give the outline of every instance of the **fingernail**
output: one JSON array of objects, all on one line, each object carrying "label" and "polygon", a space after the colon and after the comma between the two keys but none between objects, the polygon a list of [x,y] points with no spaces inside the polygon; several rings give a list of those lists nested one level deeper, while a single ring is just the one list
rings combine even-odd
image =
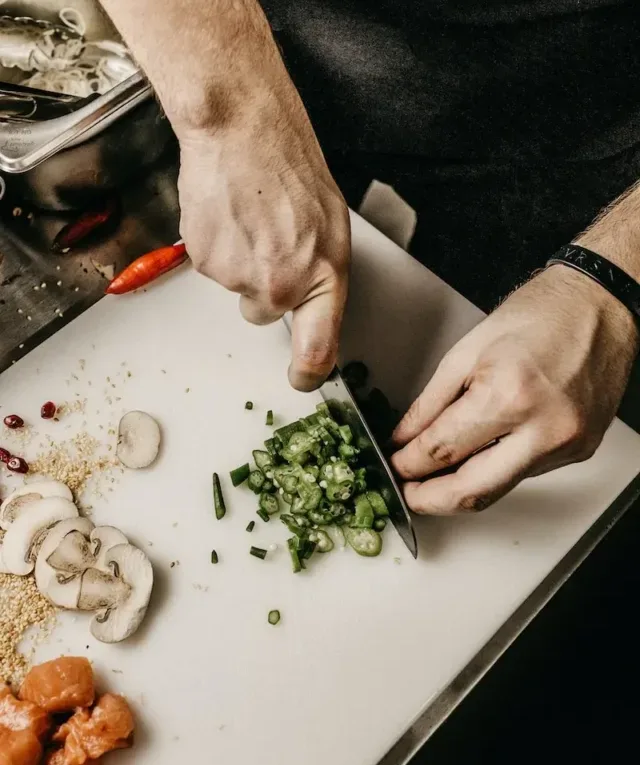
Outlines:
[{"label": "fingernail", "polygon": [[311,392],[318,389],[324,381],[324,379],[315,375],[298,371],[290,367],[288,374],[290,383],[294,389],[303,392]]}]

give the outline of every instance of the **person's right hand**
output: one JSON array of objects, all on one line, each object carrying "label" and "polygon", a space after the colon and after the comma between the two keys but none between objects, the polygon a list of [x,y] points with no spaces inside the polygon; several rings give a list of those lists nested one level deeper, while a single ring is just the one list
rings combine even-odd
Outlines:
[{"label": "person's right hand", "polygon": [[320,386],[336,362],[339,333],[346,296],[350,255],[350,226],[347,206],[328,169],[308,118],[294,86],[288,81],[277,87],[247,93],[242,109],[215,126],[201,125],[178,134],[181,152],[179,187],[181,211],[181,235],[196,269],[240,296],[240,309],[246,320],[258,324],[273,322],[292,309],[293,353],[289,376],[293,387],[307,391]]}]

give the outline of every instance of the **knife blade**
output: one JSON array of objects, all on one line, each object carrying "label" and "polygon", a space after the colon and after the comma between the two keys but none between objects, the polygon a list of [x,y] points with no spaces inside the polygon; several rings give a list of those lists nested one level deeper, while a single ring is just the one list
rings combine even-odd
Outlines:
[{"label": "knife blade", "polygon": [[[414,558],[418,558],[418,545],[410,514],[387,459],[384,455],[337,366],[319,390],[328,407],[336,409],[339,415],[352,429],[356,437],[356,442],[362,450],[362,460],[364,465],[377,476],[381,492],[388,506],[390,519],[399,535]],[[291,314],[285,314],[282,321],[291,335]]]},{"label": "knife blade", "polygon": [[343,421],[351,427],[355,437],[355,442],[361,450],[361,460],[368,471],[375,473],[379,489],[388,506],[390,518],[396,530],[414,558],[418,555],[417,541],[408,509],[390,466],[342,376],[336,367],[330,376],[320,389],[320,393],[330,409]]}]

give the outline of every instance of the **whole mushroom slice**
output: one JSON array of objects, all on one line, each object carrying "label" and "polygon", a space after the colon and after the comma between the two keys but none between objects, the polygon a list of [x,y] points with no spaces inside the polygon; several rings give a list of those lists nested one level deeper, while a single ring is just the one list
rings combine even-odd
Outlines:
[{"label": "whole mushroom slice", "polygon": [[26,576],[33,570],[39,547],[42,543],[47,532],[58,522],[69,519],[78,517],[77,507],[70,500],[59,497],[50,497],[35,501],[29,508],[29,512],[20,514],[5,533],[1,550],[2,558],[6,567],[11,574]]},{"label": "whole mushroom slice", "polygon": [[81,574],[95,562],[88,539],[94,525],[88,519],[78,517],[57,523],[48,533],[38,553],[35,569],[36,584],[40,592],[58,607],[69,609],[77,609],[81,585]]},{"label": "whole mushroom slice", "polygon": [[160,427],[155,419],[146,412],[138,411],[131,411],[124,415],[120,421],[118,431],[118,440],[116,454],[120,462],[126,467],[132,469],[142,469],[150,466],[156,459],[160,450],[161,434]]},{"label": "whole mushroom slice", "polygon": [[44,498],[60,497],[73,502],[73,494],[66,484],[58,481],[51,480],[49,481],[39,481],[27,484],[17,489],[4,500],[0,506],[0,528],[7,530],[16,518],[24,512],[26,508],[34,502]]},{"label": "whole mushroom slice", "polygon": [[98,526],[91,532],[90,539],[95,560],[94,566],[99,569],[106,569],[106,560],[109,550],[117,545],[124,544],[128,544],[128,539],[120,530],[112,526]]},{"label": "whole mushroom slice", "polygon": [[84,610],[98,610],[90,626],[91,634],[100,642],[111,643],[119,642],[131,636],[139,627],[146,613],[153,585],[153,569],[147,556],[140,549],[128,544],[121,544],[110,549],[106,558],[104,570],[90,569],[83,575],[79,603],[79,607]]}]

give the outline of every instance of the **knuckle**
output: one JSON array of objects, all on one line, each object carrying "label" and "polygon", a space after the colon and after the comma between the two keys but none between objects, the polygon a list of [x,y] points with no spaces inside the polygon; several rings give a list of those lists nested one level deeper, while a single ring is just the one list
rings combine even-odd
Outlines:
[{"label": "knuckle", "polygon": [[430,437],[425,435],[421,437],[421,449],[428,457],[433,462],[442,466],[452,466],[457,460],[457,456],[454,449],[451,445],[439,440],[434,440]]},{"label": "knuckle", "polygon": [[527,376],[523,374],[514,374],[512,378],[495,389],[498,400],[498,406],[502,411],[506,411],[516,416],[523,416],[530,412],[535,404],[535,387],[531,379]]},{"label": "knuckle", "polygon": [[460,511],[474,513],[480,512],[489,507],[492,501],[488,495],[482,495],[471,493],[462,495],[457,504]]}]

